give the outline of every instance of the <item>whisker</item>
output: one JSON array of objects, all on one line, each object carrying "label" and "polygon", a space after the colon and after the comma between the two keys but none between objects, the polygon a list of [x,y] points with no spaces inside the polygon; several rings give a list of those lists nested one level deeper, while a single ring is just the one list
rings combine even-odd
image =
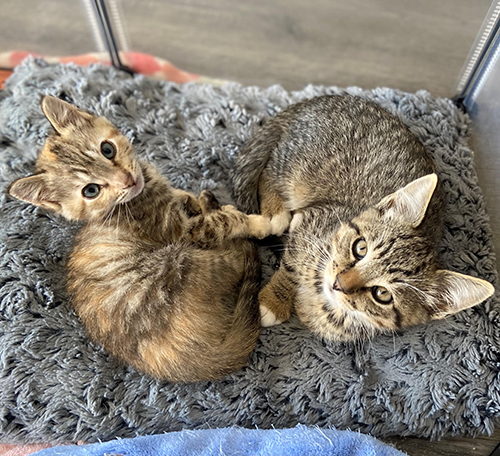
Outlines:
[{"label": "whisker", "polygon": [[300,239],[304,240],[311,243],[316,247],[322,252],[326,254],[328,257],[332,257],[325,245],[325,241],[311,234],[312,235],[298,234],[294,233],[293,236]]},{"label": "whisker", "polygon": [[118,240],[119,228],[119,224],[121,209],[121,205],[118,205],[118,212],[116,228],[115,232],[115,236],[116,240]]}]

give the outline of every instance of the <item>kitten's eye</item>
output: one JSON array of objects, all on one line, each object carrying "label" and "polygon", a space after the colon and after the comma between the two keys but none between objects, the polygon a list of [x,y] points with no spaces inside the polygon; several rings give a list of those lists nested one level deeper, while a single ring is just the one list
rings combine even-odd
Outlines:
[{"label": "kitten's eye", "polygon": [[88,199],[93,199],[95,198],[99,195],[100,191],[100,186],[97,184],[92,183],[87,185],[83,188],[82,193],[83,196]]},{"label": "kitten's eye", "polygon": [[354,256],[359,260],[365,257],[368,249],[367,244],[364,238],[358,238],[354,243],[352,248]]},{"label": "kitten's eye", "polygon": [[376,301],[381,304],[388,304],[392,302],[393,298],[390,292],[384,287],[373,287],[372,290],[372,295],[375,300]]},{"label": "kitten's eye", "polygon": [[101,152],[105,158],[109,159],[111,160],[116,154],[116,150],[115,145],[107,141],[104,141],[101,145]]}]

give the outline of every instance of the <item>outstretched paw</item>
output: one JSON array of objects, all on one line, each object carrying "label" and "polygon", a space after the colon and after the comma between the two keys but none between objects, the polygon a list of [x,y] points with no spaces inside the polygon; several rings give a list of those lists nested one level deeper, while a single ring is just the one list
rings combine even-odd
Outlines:
[{"label": "outstretched paw", "polygon": [[286,210],[277,214],[276,214],[271,217],[271,234],[273,235],[280,236],[288,229],[290,225],[290,221],[292,220],[292,216],[290,212]]},{"label": "outstretched paw", "polygon": [[271,221],[266,217],[259,215],[253,214],[248,216],[249,237],[250,236],[258,239],[262,239],[270,235],[272,231]]},{"label": "outstretched paw", "polygon": [[220,205],[218,201],[211,191],[207,190],[203,190],[200,195],[198,199],[201,209],[204,214],[220,209]]},{"label": "outstretched paw", "polygon": [[180,201],[181,208],[188,217],[194,217],[198,216],[203,212],[198,201],[195,196],[185,193],[182,197]]}]

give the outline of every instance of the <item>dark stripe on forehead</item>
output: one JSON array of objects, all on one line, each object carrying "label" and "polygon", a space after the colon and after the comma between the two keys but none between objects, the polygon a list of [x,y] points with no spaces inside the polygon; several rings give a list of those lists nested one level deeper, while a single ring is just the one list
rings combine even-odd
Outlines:
[{"label": "dark stripe on forehead", "polygon": [[353,222],[351,221],[349,221],[347,222],[348,226],[349,226],[356,231],[359,236],[361,233],[359,227]]},{"label": "dark stripe on forehead", "polygon": [[88,169],[82,167],[76,166],[72,166],[71,171],[75,173],[89,174]]},{"label": "dark stripe on forehead", "polygon": [[399,239],[404,240],[409,240],[417,237],[416,235],[408,234],[404,235],[400,235],[399,238]]},{"label": "dark stripe on forehead", "polygon": [[68,151],[68,152],[57,156],[60,163],[65,163],[71,165],[79,165],[88,168],[94,167],[96,165],[96,161],[94,158],[86,156],[78,152],[72,151]]},{"label": "dark stripe on forehead", "polygon": [[386,256],[389,251],[393,248],[395,241],[396,243],[397,238],[393,238],[389,240],[384,250],[381,252],[379,254],[380,257]]},{"label": "dark stripe on forehead", "polygon": [[410,270],[399,268],[390,268],[388,271],[389,274],[401,274],[407,277],[408,277],[412,276],[416,274],[416,271],[414,270]]}]

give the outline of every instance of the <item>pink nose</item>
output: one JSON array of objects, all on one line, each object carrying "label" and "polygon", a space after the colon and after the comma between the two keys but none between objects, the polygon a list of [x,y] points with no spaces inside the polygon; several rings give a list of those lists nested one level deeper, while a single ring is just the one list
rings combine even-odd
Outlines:
[{"label": "pink nose", "polygon": [[126,189],[133,187],[136,183],[131,173],[127,173],[123,186],[125,190]]}]

